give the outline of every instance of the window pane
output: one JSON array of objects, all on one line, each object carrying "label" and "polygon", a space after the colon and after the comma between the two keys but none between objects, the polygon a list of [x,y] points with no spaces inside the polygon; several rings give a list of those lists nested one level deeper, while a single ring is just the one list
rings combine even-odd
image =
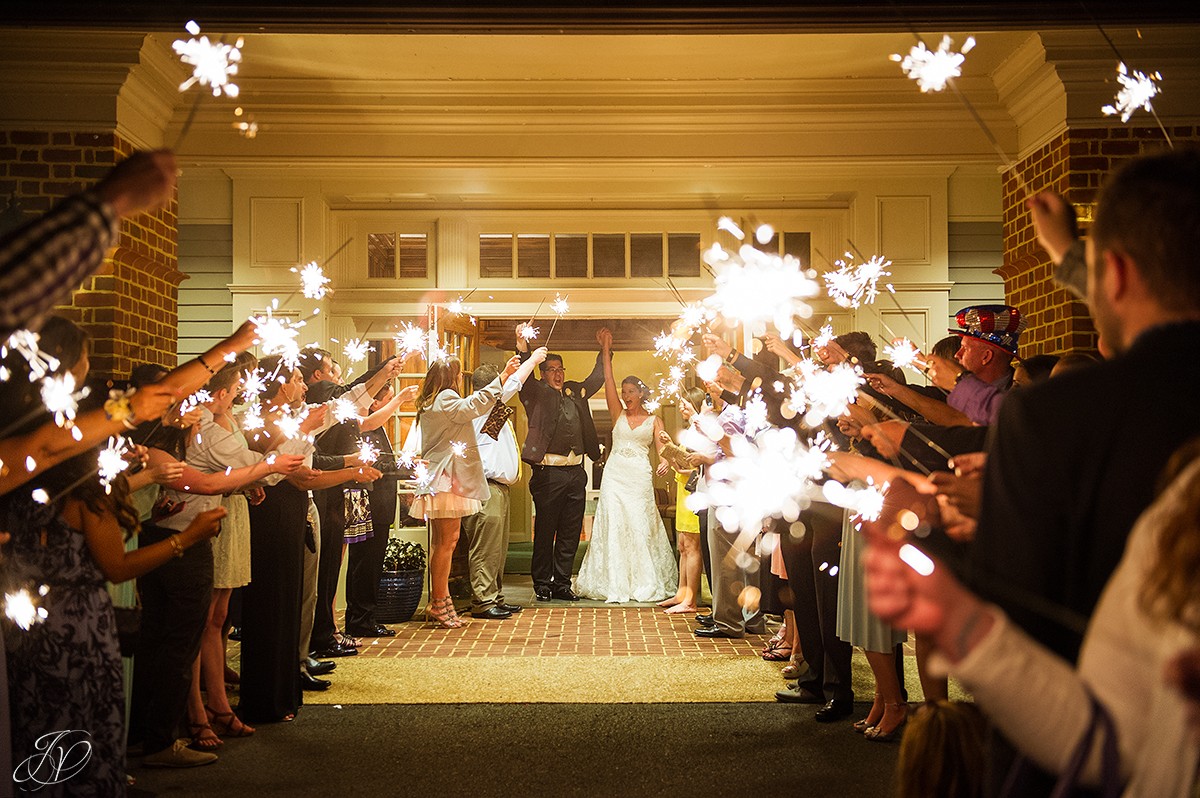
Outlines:
[{"label": "window pane", "polygon": [[810,267],[811,259],[811,232],[783,232],[783,253],[796,257],[804,268]]},{"label": "window pane", "polygon": [[512,235],[480,235],[480,276],[486,278],[512,278]]},{"label": "window pane", "polygon": [[668,274],[673,277],[699,277],[701,272],[700,245],[700,235],[691,233],[670,233],[668,237],[669,260],[668,265]]},{"label": "window pane", "polygon": [[625,277],[625,234],[598,234],[593,236],[593,276],[599,278]]},{"label": "window pane", "polygon": [[661,278],[663,274],[662,234],[630,234],[630,272],[632,277],[654,277]]},{"label": "window pane", "polygon": [[559,278],[587,278],[587,238],[586,234],[554,235],[555,257],[555,276]]},{"label": "window pane", "polygon": [[395,256],[396,244],[396,238],[394,233],[370,233],[367,237],[368,261],[368,278],[394,278],[396,274]]},{"label": "window pane", "polygon": [[400,234],[399,239],[399,277],[413,279],[425,279],[428,275],[427,238],[425,234]]},{"label": "window pane", "polygon": [[517,243],[518,277],[527,278],[550,278],[549,235],[519,235]]}]

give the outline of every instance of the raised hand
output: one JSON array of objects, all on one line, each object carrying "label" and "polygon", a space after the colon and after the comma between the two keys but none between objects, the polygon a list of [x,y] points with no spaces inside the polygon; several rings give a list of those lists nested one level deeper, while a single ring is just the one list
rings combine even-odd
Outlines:
[{"label": "raised hand", "polygon": [[1056,264],[1062,261],[1066,253],[1078,237],[1078,227],[1075,209],[1065,198],[1055,192],[1045,191],[1030,197],[1025,203],[1030,212],[1038,241]]},{"label": "raised hand", "polygon": [[958,361],[940,357],[936,355],[929,355],[927,359],[929,365],[927,376],[934,385],[946,391],[951,391],[957,383],[958,375],[965,370]]},{"label": "raised hand", "polygon": [[160,485],[166,485],[174,482],[182,478],[184,470],[184,463],[179,461],[172,460],[153,465],[149,467],[149,472],[153,481]]},{"label": "raised hand", "polygon": [[602,327],[597,330],[596,337],[597,342],[605,352],[610,351],[612,347],[613,339],[612,333],[610,329],[606,327]]},{"label": "raised hand", "polygon": [[723,359],[727,358],[732,351],[732,345],[716,334],[710,333],[704,333],[702,337],[702,342],[709,354],[717,354]]},{"label": "raised hand", "polygon": [[159,419],[177,399],[177,389],[161,383],[153,383],[140,388],[130,396],[129,400],[136,422],[142,422]]},{"label": "raised hand", "polygon": [[382,472],[370,466],[363,466],[357,469],[352,479],[357,483],[367,483],[372,482],[378,479],[382,476]]},{"label": "raised hand", "polygon": [[216,537],[221,529],[221,520],[228,514],[225,508],[219,507],[198,514],[180,535],[189,545]]},{"label": "raised hand", "polygon": [[95,187],[95,191],[102,199],[110,204],[119,216],[128,216],[144,210],[149,211],[165,206],[173,196],[178,172],[174,155],[168,149],[145,152],[137,152],[114,167]]},{"label": "raised hand", "polygon": [[[519,356],[513,356],[507,361],[503,370],[500,375],[500,378],[502,383],[514,374],[519,368],[522,362]],[[544,348],[538,348],[544,350]],[[544,360],[544,355],[542,359]]]},{"label": "raised hand", "polygon": [[321,428],[324,424],[329,408],[325,405],[318,405],[316,406],[309,406],[309,412],[300,426],[300,431],[307,435]]},{"label": "raised hand", "polygon": [[305,457],[301,455],[291,454],[274,454],[269,456],[268,460],[272,473],[280,474],[293,475],[297,473],[305,467]]},{"label": "raised hand", "polygon": [[419,385],[415,385],[406,386],[397,393],[396,398],[398,404],[403,404],[411,402],[416,399],[419,392]]}]

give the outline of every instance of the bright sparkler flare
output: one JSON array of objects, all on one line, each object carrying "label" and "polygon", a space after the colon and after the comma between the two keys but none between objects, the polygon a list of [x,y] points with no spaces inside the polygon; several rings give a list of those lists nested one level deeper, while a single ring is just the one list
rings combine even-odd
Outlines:
[{"label": "bright sparkler flare", "polygon": [[935,565],[932,559],[919,549],[911,544],[906,543],[902,545],[898,553],[899,558],[903,561],[919,574],[923,576],[929,576],[935,571]]},{"label": "bright sparkler flare", "polygon": [[394,337],[396,345],[402,353],[409,354],[423,351],[426,346],[427,331],[414,325],[407,323],[398,330]]},{"label": "bright sparkler flare", "polygon": [[100,482],[104,487],[106,493],[111,493],[111,482],[129,467],[129,463],[124,456],[129,453],[128,442],[123,436],[109,437],[106,447],[99,452],[98,459],[98,473]]},{"label": "bright sparkler flare", "polygon": [[465,311],[464,300],[461,296],[446,305],[447,311],[455,315],[462,315]]},{"label": "bright sparkler flare", "polygon": [[367,439],[360,439],[357,454],[363,464],[370,465],[376,462],[380,455],[380,449]]},{"label": "bright sparkler flare", "polygon": [[192,75],[178,87],[180,92],[186,91],[193,85],[211,86],[213,96],[222,96],[237,97],[239,93],[238,85],[231,82],[230,78],[238,73],[243,39],[238,38],[233,45],[210,41],[207,36],[196,37],[200,32],[200,26],[194,21],[189,21],[185,27],[194,37],[186,41],[177,39],[172,46],[182,62],[193,67]]},{"label": "bright sparkler flare", "polygon": [[812,341],[812,346],[814,349],[828,346],[836,336],[831,324],[827,323],[819,329],[818,334]]},{"label": "bright sparkler flare", "polygon": [[291,323],[288,319],[272,315],[278,307],[278,299],[273,299],[271,305],[264,316],[251,316],[249,320],[255,323],[257,336],[264,355],[279,355],[289,371],[297,368],[300,358],[300,348],[298,343],[299,329],[305,325],[305,321]]},{"label": "bright sparkler flare", "polygon": [[78,400],[87,395],[88,391],[86,387],[77,394],[75,390],[75,378],[69,371],[59,375],[46,377],[42,380],[41,399],[48,412],[53,413],[56,424],[60,427],[71,426],[76,416],[78,408]]},{"label": "bright sparkler flare", "polygon": [[242,395],[243,401],[251,405],[256,404],[259,396],[266,390],[267,384],[267,376],[262,369],[257,368],[243,373]]},{"label": "bright sparkler flare", "polygon": [[244,431],[251,432],[265,428],[265,421],[262,416],[262,407],[260,403],[255,402],[250,404],[242,416],[241,427]]},{"label": "bright sparkler flare", "polygon": [[289,409],[285,409],[281,415],[276,421],[276,425],[281,434],[288,440],[294,440],[302,438],[301,427],[308,414],[308,408],[304,407],[298,412],[294,414]]},{"label": "bright sparkler flare", "polygon": [[334,401],[332,410],[335,420],[340,423],[360,419],[358,407],[350,400],[344,397],[338,397]]},{"label": "bright sparkler flare", "polygon": [[376,349],[368,342],[357,338],[349,340],[345,346],[343,351],[344,355],[350,363],[357,363],[366,360],[368,353]]},{"label": "bright sparkler flare", "polygon": [[644,403],[645,410],[649,413],[655,413],[661,408],[661,402],[657,399],[652,399]]},{"label": "bright sparkler flare", "polygon": [[556,297],[551,306],[552,311],[558,316],[561,317],[569,312],[569,306],[565,297],[561,297],[556,294]]},{"label": "bright sparkler flare", "polygon": [[331,291],[326,287],[332,280],[326,277],[322,269],[315,260],[300,268],[292,266],[291,271],[299,274],[302,284],[302,293],[305,298],[316,300],[322,299]]},{"label": "bright sparkler flare", "polygon": [[1129,72],[1125,63],[1120,61],[1117,68],[1117,80],[1121,86],[1112,105],[1102,106],[1102,112],[1106,115],[1120,114],[1122,123],[1127,123],[1133,114],[1140,108],[1153,114],[1151,101],[1160,91],[1156,81],[1163,80],[1159,71],[1148,75],[1139,71]]},{"label": "bright sparkler flare", "polygon": [[[11,350],[19,354],[27,361],[30,371],[28,381],[32,382],[43,378],[59,367],[60,363],[57,359],[41,351],[38,345],[40,339],[38,334],[27,329],[21,329],[12,333],[0,348],[0,358],[6,358]],[[5,368],[5,374],[0,376],[0,380],[8,380],[8,372]]]},{"label": "bright sparkler flare", "polygon": [[892,54],[891,60],[898,62],[907,77],[916,81],[922,93],[943,91],[950,79],[961,76],[961,67],[965,60],[965,55],[975,46],[975,38],[968,37],[959,53],[951,51],[952,39],[947,35],[942,38],[937,51],[928,50],[923,41],[914,46],[907,55]]},{"label": "bright sparkler flare", "polygon": [[805,360],[798,364],[800,376],[785,406],[796,414],[803,413],[805,423],[814,428],[826,419],[837,418],[845,413],[849,405],[856,401],[858,390],[865,381],[859,368],[845,363],[826,370],[813,360]]},{"label": "bright sparkler flare", "polygon": [[854,514],[854,520],[876,521],[883,510],[885,494],[890,484],[885,482],[882,487],[876,486],[870,478],[862,488],[851,487],[832,480],[827,481],[822,487],[823,494],[829,503],[848,509]]},{"label": "bright sparkler flare", "polygon": [[451,447],[452,453],[456,456],[462,458],[466,457],[467,443],[460,441],[451,441]]},{"label": "bright sparkler flare", "polygon": [[179,411],[180,415],[185,415],[201,405],[209,403],[213,401],[213,397],[209,391],[201,389],[186,398],[181,402]]},{"label": "bright sparkler flare", "polygon": [[5,615],[16,625],[24,631],[28,631],[34,624],[45,620],[48,614],[45,608],[39,606],[30,592],[23,588],[13,593],[5,593]]},{"label": "bright sparkler flare", "polygon": [[844,260],[834,261],[839,268],[835,271],[823,274],[829,296],[841,307],[850,308],[857,308],[862,304],[872,304],[878,295],[877,283],[880,279],[891,274],[887,269],[892,262],[879,256],[873,256],[862,264],[855,265],[851,255],[847,253]]},{"label": "bright sparkler flare", "polygon": [[708,307],[725,318],[747,325],[753,335],[762,335],[772,323],[782,337],[790,337],[796,328],[795,318],[808,319],[812,314],[812,307],[805,301],[820,294],[818,283],[795,256],[763,252],[748,244],[740,247],[736,254],[726,253],[726,257],[713,257],[713,250],[706,251],[705,259],[715,270],[715,293],[704,301]]},{"label": "bright sparkler flare", "polygon": [[821,448],[806,446],[792,428],[768,428],[753,439],[737,436],[730,439],[733,455],[710,466],[707,499],[714,509],[718,520],[727,531],[739,531],[745,535],[757,535],[762,529],[763,522],[771,517],[795,521],[810,502],[812,481],[820,477],[827,464],[826,454]]},{"label": "bright sparkler flare", "polygon": [[540,332],[540,329],[531,325],[526,324],[521,330],[520,335],[524,340],[529,341],[537,338]]},{"label": "bright sparkler flare", "polygon": [[920,352],[914,344],[907,338],[901,338],[883,348],[883,352],[886,358],[899,368],[911,368],[917,371],[921,371]]}]

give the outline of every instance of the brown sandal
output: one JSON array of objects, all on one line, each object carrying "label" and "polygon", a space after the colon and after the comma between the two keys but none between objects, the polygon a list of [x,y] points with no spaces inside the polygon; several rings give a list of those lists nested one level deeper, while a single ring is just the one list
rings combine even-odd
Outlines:
[{"label": "brown sandal", "polygon": [[208,715],[210,722],[217,732],[227,737],[239,738],[252,736],[256,730],[243,722],[232,711],[227,713],[219,713],[206,706],[205,710]]},{"label": "brown sandal", "polygon": [[217,750],[222,746],[223,742],[209,723],[189,723],[188,726],[191,733],[191,743],[187,746],[193,750],[209,752]]}]

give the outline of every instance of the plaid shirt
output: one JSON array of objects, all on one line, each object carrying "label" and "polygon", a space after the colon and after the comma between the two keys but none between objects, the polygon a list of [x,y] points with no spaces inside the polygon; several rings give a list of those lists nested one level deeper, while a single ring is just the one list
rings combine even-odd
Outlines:
[{"label": "plaid shirt", "polygon": [[6,338],[19,328],[28,327],[36,330],[50,310],[61,302],[89,276],[99,268],[119,229],[119,220],[113,209],[90,191],[67,198],[45,215],[11,232],[0,239],[0,338]]}]

